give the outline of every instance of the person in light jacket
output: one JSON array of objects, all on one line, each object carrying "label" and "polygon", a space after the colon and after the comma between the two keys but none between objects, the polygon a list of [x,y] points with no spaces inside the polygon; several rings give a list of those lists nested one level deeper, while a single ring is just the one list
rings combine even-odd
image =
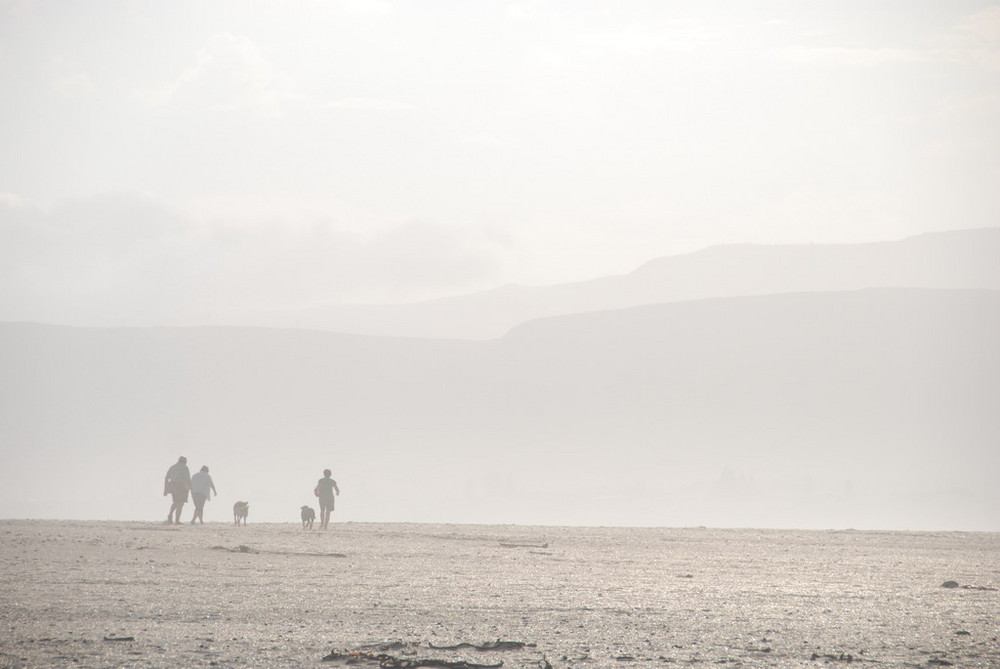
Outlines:
[{"label": "person in light jacket", "polygon": [[194,504],[194,513],[191,524],[195,524],[196,520],[203,524],[203,512],[205,502],[211,499],[212,494],[218,494],[215,488],[212,478],[209,474],[209,467],[203,466],[200,471],[193,475],[191,479],[191,485],[192,497]]}]

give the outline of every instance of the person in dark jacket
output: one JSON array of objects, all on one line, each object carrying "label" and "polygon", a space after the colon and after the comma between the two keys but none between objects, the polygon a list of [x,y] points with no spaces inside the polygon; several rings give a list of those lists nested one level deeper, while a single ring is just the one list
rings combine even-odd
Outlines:
[{"label": "person in dark jacket", "polygon": [[172,503],[166,523],[181,524],[181,513],[183,506],[188,501],[188,494],[191,488],[191,478],[185,457],[181,456],[176,463],[169,468],[165,477],[163,496],[172,495]]},{"label": "person in dark jacket", "polygon": [[323,473],[324,477],[320,479],[314,491],[315,495],[319,498],[321,521],[321,529],[326,529],[335,504],[335,496],[339,495],[339,489],[335,480],[331,478],[331,470],[325,469]]}]

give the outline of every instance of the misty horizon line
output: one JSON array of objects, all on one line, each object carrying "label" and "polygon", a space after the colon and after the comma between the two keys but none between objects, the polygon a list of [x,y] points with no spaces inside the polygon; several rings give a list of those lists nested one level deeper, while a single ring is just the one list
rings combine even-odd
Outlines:
[{"label": "misty horizon line", "polygon": [[[679,530],[690,531],[741,532],[749,531],[778,533],[847,534],[851,533],[880,535],[973,534],[989,535],[1000,534],[1000,530],[954,529],[906,529],[883,527],[818,527],[739,525],[665,525],[614,523],[610,524],[503,522],[459,522],[424,520],[336,520],[331,517],[330,526],[414,526],[451,528],[498,527],[515,528],[519,527],[557,530],[566,529]],[[301,520],[282,521],[270,520],[253,521],[236,529],[231,519],[207,520],[202,524],[184,523],[168,526],[161,520],[123,519],[110,518],[26,517],[2,516],[0,523],[74,523],[97,524],[112,523],[164,527],[164,531],[199,531],[200,526],[234,526],[234,531],[247,532],[254,526],[278,526],[287,525],[301,531]],[[327,534],[336,536],[334,531]]]}]

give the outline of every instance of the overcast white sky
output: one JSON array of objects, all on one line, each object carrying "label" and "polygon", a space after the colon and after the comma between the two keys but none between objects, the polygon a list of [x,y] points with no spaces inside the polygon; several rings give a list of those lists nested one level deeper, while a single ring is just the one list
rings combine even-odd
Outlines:
[{"label": "overcast white sky", "polygon": [[640,2],[339,1],[275,2],[44,2],[0,0],[0,319],[90,324],[210,323],[228,309],[310,306],[332,302],[399,301],[458,293],[506,283],[552,283],[628,271],[651,258],[726,242],[874,241],[930,231],[997,225],[1000,200],[1000,5],[983,2]]}]

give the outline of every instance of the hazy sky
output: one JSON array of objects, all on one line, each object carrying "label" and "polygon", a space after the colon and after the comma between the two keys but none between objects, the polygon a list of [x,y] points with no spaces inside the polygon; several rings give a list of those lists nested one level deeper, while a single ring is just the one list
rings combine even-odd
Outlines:
[{"label": "hazy sky", "polygon": [[725,242],[873,241],[930,231],[997,225],[1000,202],[1000,5],[983,2],[589,2],[349,1],[275,2],[44,2],[0,0],[0,319],[94,324],[211,322],[229,309],[307,306],[334,302],[411,300],[509,283],[550,283],[624,272],[653,257]]}]

